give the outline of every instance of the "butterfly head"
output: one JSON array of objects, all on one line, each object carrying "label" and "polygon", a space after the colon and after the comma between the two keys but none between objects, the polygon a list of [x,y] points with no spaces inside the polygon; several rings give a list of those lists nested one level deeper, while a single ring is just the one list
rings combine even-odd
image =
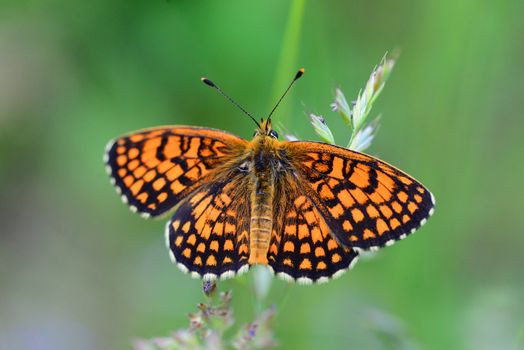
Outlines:
[{"label": "butterfly head", "polygon": [[258,127],[255,131],[254,137],[255,136],[266,136],[271,137],[275,139],[278,139],[278,133],[274,130],[272,128],[272,122],[270,118],[266,119],[268,120],[261,119],[260,123],[258,123]]}]

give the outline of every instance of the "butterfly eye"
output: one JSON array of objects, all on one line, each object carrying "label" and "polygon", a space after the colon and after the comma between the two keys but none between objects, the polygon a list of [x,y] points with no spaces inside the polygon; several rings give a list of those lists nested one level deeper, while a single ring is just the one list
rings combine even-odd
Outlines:
[{"label": "butterfly eye", "polygon": [[245,172],[247,172],[249,170],[249,166],[247,161],[242,163],[241,163],[238,167],[240,171]]},{"label": "butterfly eye", "polygon": [[276,131],[275,130],[271,130],[269,134],[269,136],[270,136],[274,138],[278,139],[278,135]]}]

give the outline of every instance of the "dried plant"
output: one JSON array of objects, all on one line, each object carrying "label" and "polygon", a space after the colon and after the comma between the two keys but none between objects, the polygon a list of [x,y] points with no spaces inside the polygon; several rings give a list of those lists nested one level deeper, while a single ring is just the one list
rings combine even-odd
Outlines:
[{"label": "dried plant", "polygon": [[189,324],[187,328],[179,329],[165,337],[156,337],[148,340],[142,339],[134,340],[134,350],[213,350],[226,349],[232,346],[236,349],[243,350],[265,349],[273,347],[277,344],[273,334],[272,325],[276,310],[274,306],[260,312],[253,321],[241,326],[232,338],[226,338],[226,332],[236,324],[231,303],[233,295],[231,291],[221,292],[216,296],[217,284],[213,281],[204,281],[202,290],[208,302],[198,304],[196,313],[188,314]]}]

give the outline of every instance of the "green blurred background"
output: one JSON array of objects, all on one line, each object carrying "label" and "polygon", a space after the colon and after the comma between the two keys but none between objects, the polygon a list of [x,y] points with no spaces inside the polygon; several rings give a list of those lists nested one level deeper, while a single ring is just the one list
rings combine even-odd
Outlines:
[{"label": "green blurred background", "polygon": [[[225,1],[0,1],[0,349],[127,349],[135,337],[161,336],[187,324],[186,314],[202,301],[201,282],[184,275],[170,262],[163,239],[164,220],[146,221],[126,209],[109,183],[101,158],[107,140],[133,130],[163,124],[191,124],[224,129],[250,139],[254,124],[198,79],[206,74],[256,116],[265,115],[298,67],[308,70],[273,118],[303,139],[316,139],[305,112],[323,114],[343,145],[346,141],[342,121],[328,108],[337,86],[353,99],[385,52],[399,49],[401,54],[392,76],[371,114],[383,113],[380,131],[369,152],[413,174],[431,189],[437,198],[436,214],[420,232],[401,243],[362,260],[340,279],[319,286],[295,286],[275,279],[266,304],[277,304],[276,335],[283,349],[515,349],[524,347],[524,192],[523,187],[524,165],[524,88],[524,2],[520,0],[492,1],[469,0],[415,1]],[[220,290],[233,289],[235,314],[239,325],[254,318],[249,277],[219,284]]]}]

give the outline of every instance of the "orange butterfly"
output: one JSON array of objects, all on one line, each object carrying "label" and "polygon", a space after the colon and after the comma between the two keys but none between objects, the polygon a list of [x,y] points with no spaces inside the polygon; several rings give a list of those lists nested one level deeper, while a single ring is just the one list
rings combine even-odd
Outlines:
[{"label": "orange butterfly", "polygon": [[[230,99],[258,124],[253,141],[248,141],[224,131],[190,126],[170,126],[153,128],[128,134],[109,143],[105,157],[108,172],[117,190],[132,210],[147,218],[161,215],[175,208],[175,213],[165,228],[166,240],[172,259],[183,271],[205,279],[228,278],[247,271],[252,264],[267,265],[277,276],[302,283],[323,282],[340,274],[355,264],[360,250],[374,250],[404,238],[423,225],[434,210],[434,197],[424,186],[408,175],[374,157],[325,143],[306,141],[279,141],[271,125],[271,114],[259,123],[241,107]],[[209,80],[203,79],[205,83],[227,96]],[[302,73],[301,69],[280,100]]]}]

